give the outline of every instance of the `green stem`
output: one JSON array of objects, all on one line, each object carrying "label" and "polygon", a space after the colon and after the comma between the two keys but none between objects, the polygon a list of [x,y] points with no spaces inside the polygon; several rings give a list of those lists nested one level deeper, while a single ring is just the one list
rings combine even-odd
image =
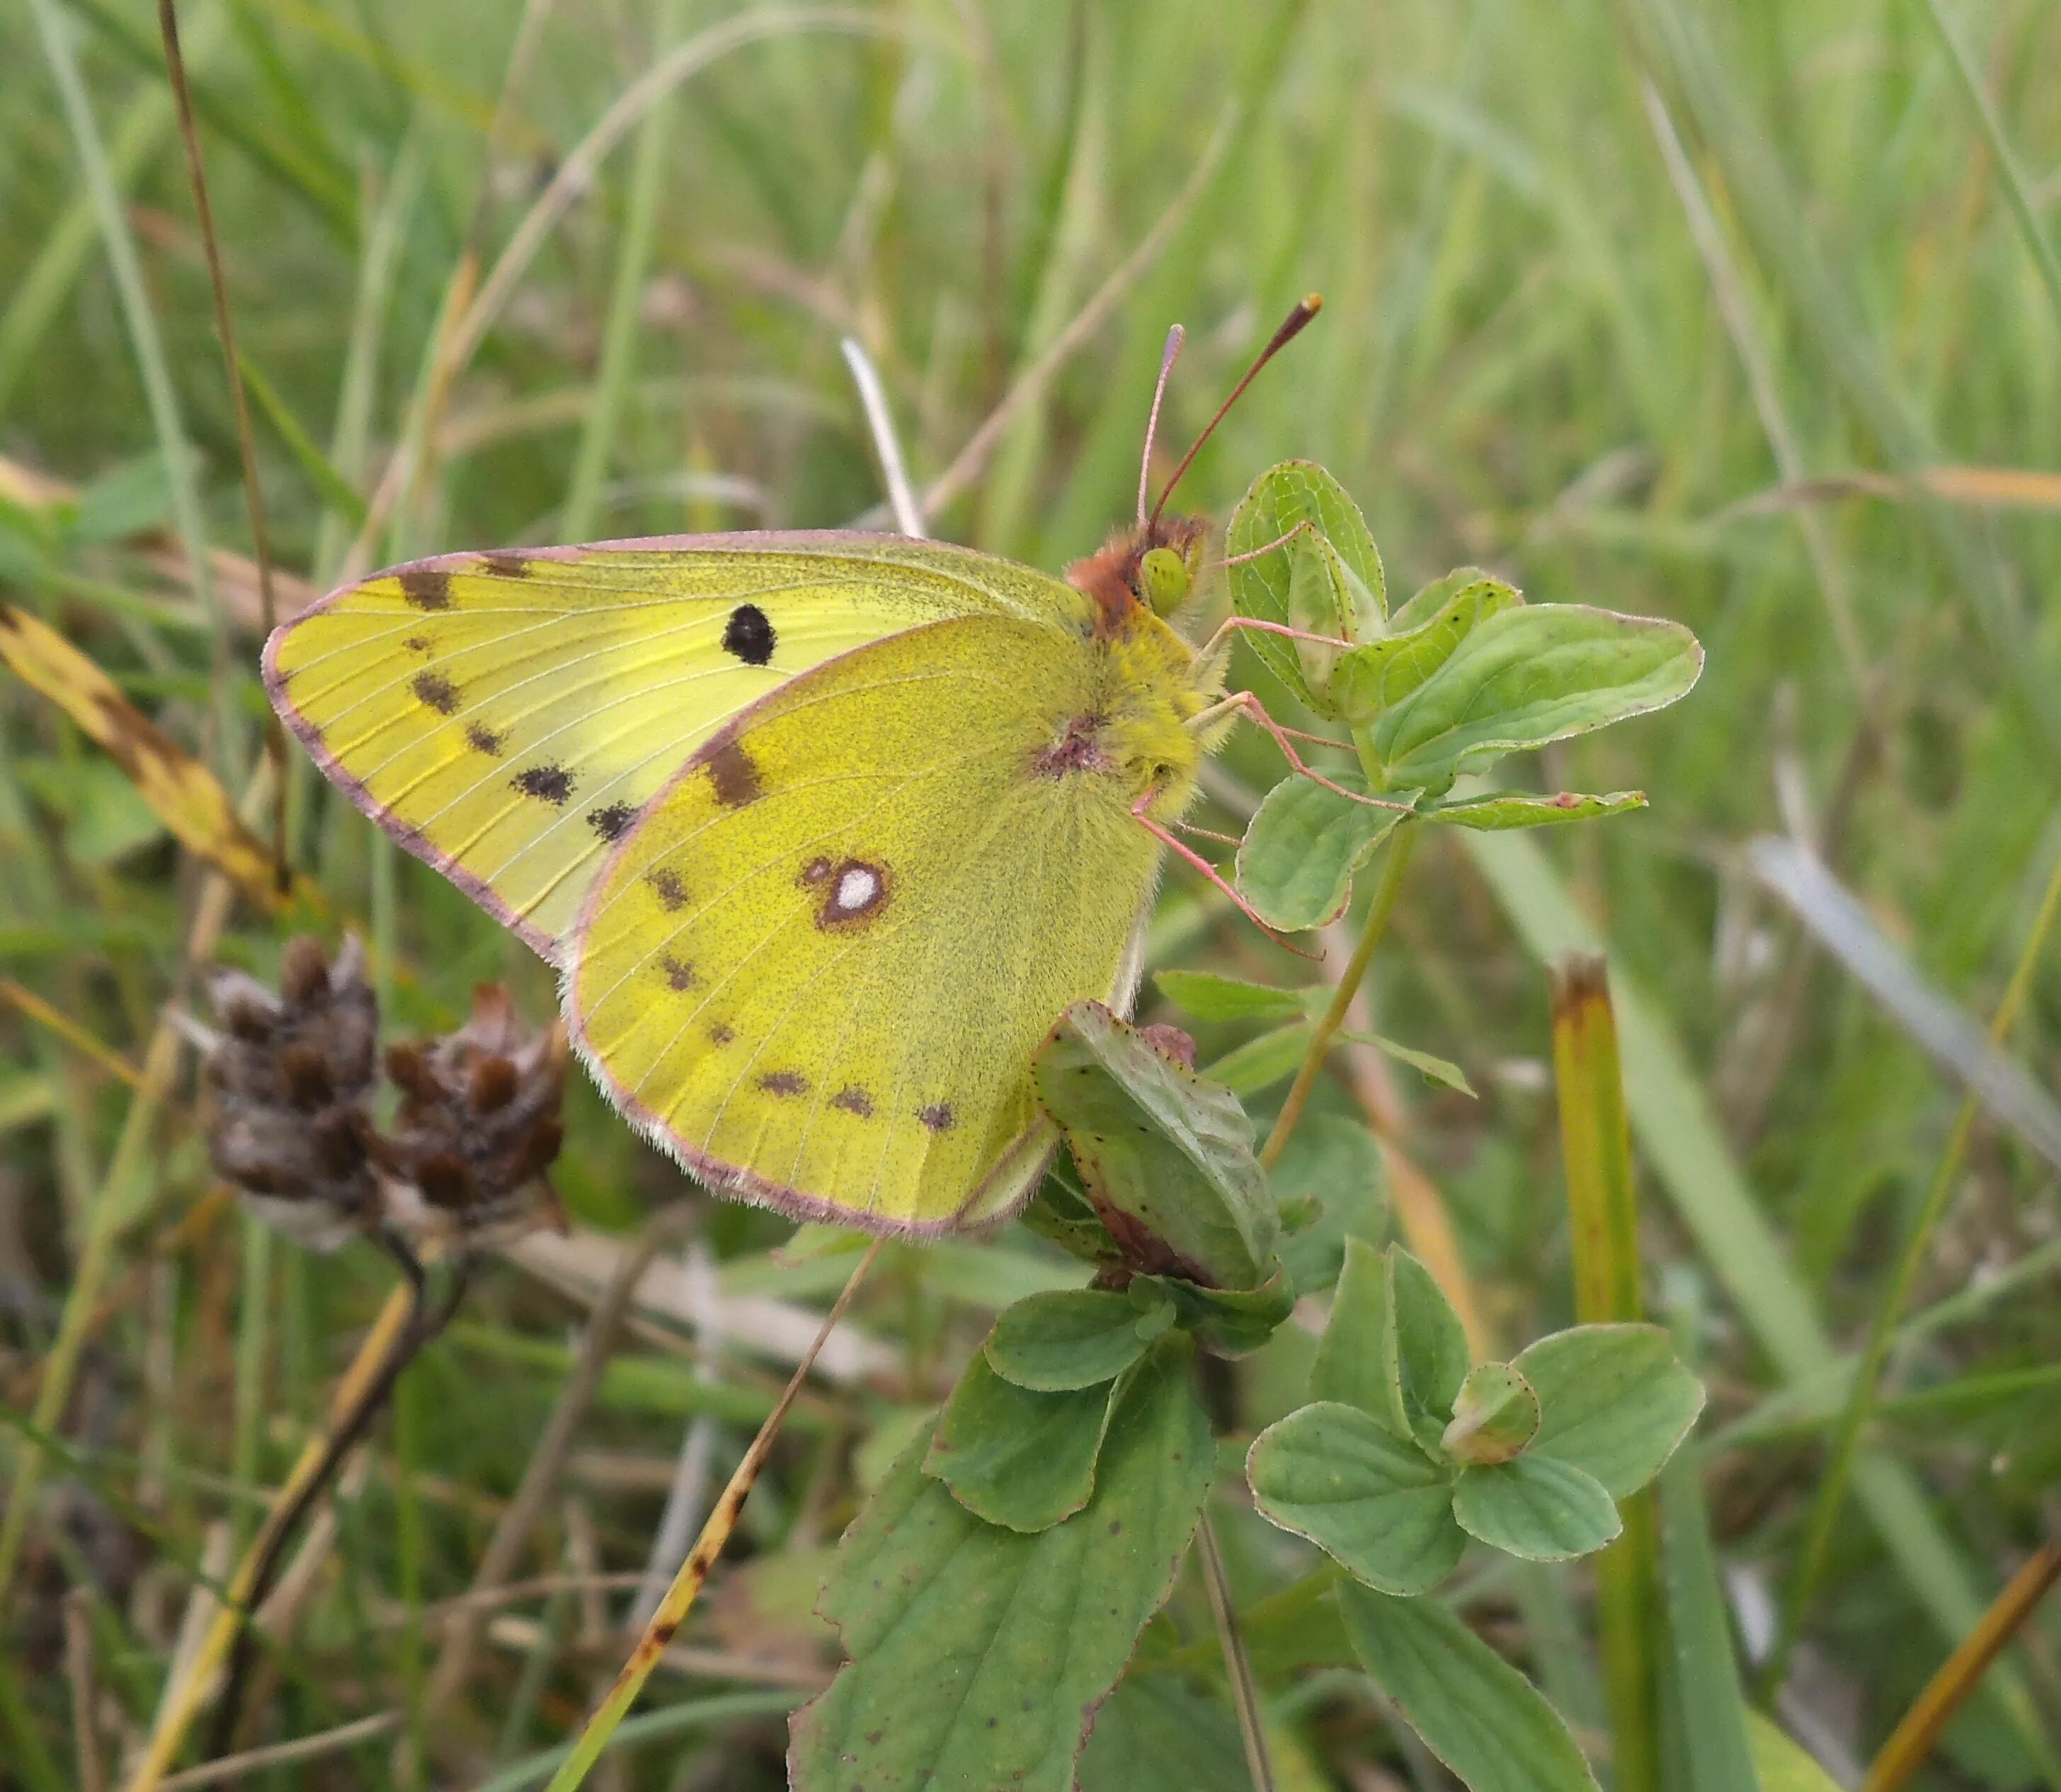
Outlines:
[{"label": "green stem", "polygon": [[1308,1101],[1312,1089],[1387,927],[1415,842],[1418,828],[1407,816],[1392,831],[1382,878],[1372,899],[1359,942],[1339,981],[1331,1002],[1314,1028],[1310,1047],[1259,1155],[1261,1163],[1270,1169],[1278,1161]]},{"label": "green stem", "polygon": [[[1764,1700],[1771,1700],[1783,1682],[1795,1644],[1823,1575],[1827,1549],[1839,1518],[1863,1428],[1875,1409],[1876,1391],[1897,1325],[1954,1190],[1979,1109],[1973,1096],[1963,1100],[1923,1205],[1904,1242],[1888,1289],[1876,1308],[1811,1512],[1804,1538],[1791,1577],[1781,1627],[1759,1687]],[[2029,933],[1991,1024],[1989,1038],[1998,1045],[2004,1041],[2024,1001],[2047,934],[2061,906],[2061,858],[2057,858]]]}]

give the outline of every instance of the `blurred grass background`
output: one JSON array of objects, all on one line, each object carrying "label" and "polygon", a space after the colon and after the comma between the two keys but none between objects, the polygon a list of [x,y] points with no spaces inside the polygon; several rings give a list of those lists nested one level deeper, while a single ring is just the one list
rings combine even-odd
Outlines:
[{"label": "blurred grass background", "polygon": [[[1646,1246],[1712,1384],[1707,1430],[1752,1414],[1819,1354],[1853,1349],[1883,1300],[1960,1091],[1755,882],[1738,850],[1787,831],[1813,843],[1863,898],[1913,972],[1983,1020],[1996,1006],[2061,845],[2061,10],[2038,0],[720,6],[695,1],[192,0],[181,10],[279,565],[323,588],[420,552],[765,524],[822,526],[873,510],[879,479],[838,349],[862,342],[880,369],[919,486],[986,421],[1156,228],[1163,233],[1044,386],[1014,412],[938,532],[1051,568],[1127,517],[1136,446],[1167,326],[1191,333],[1170,401],[1170,439],[1197,427],[1279,313],[1317,289],[1320,322],[1232,415],[1184,495],[1221,517],[1257,471],[1292,454],[1327,464],[1362,499],[1399,593],[1463,561],[1510,576],[1535,598],[1667,615],[1690,623],[1708,670],[1678,710],[1547,755],[1547,786],[1645,789],[1652,811],[1488,863],[1443,839],[1413,868],[1375,1002],[1383,1030],[1461,1062],[1483,1098],[1395,1090],[1390,1121],[1431,1175],[1487,1324],[1504,1345],[1565,1322],[1571,1311],[1541,954],[1565,942],[1571,901],[1640,994],[1634,1082],[1667,1073],[1634,1114],[1649,1166]],[[36,0],[0,15],[0,586],[61,630],[236,792],[261,751],[254,600],[231,417],[154,21],[142,0]],[[246,1536],[390,1273],[369,1250],[317,1261],[198,1202],[210,1181],[178,1098],[125,1200],[116,1270],[61,1434],[75,1453],[30,1523],[0,1658],[0,1782],[73,1784],[61,1594],[91,1585],[106,1746],[147,1727],[186,1592],[215,1528]],[[1922,1268],[1914,1305],[1934,1316],[1892,1358],[1890,1411],[1868,1446],[1903,1471],[1924,1533],[1849,1507],[1780,1710],[1835,1774],[1865,1762],[1953,1639],[2061,1514],[2061,1234],[2053,1167],[1980,1124]],[[0,973],[106,1048],[101,1060],[11,1002],[0,1005],[0,1396],[18,1414],[32,1397],[159,1005],[179,991],[195,867],[96,750],[22,685],[0,682]],[[457,1594],[522,1470],[591,1303],[498,1270],[406,1380],[294,1645],[281,1657],[276,1734],[422,1712],[434,1658],[418,1603]],[[881,1342],[866,1393],[830,1391],[807,1408],[746,1529],[762,1550],[698,1642],[702,1679],[763,1685],[737,1670],[784,1648],[811,1662],[806,1590],[766,1567],[828,1542],[851,1510],[846,1447],[934,1396],[997,1304],[1055,1273],[1018,1237],[894,1257],[865,1322]],[[753,1334],[694,1342],[646,1315],[606,1378],[526,1572],[638,1567],[671,1472],[681,1414],[748,1424],[777,1386],[778,1350]],[[511,977],[530,1014],[548,1011],[543,968],[297,765],[288,806],[294,857],[336,915],[369,918],[399,964],[390,1011],[404,1030],[462,1014],[470,983]],[[456,1716],[462,1758],[514,1762],[556,1736],[612,1662],[593,1590],[506,1607]],[[1749,1655],[1765,1643],[1823,1462],[1829,1402],[1707,1459],[1705,1494]],[[559,1186],[584,1228],[622,1234],[685,1187],[583,1086]],[[742,1788],[778,1782],[778,1721],[734,1714],[667,1749],[633,1751],[618,1784]],[[771,1216],[711,1204],[701,1232],[729,1292],[821,1302],[842,1266],[782,1267]],[[1598,1706],[1562,1584],[1487,1591],[1579,1725]],[[1435,1771],[1395,1750],[1365,1706],[1294,1718],[1313,1785]],[[1178,879],[1162,913],[1163,960],[1287,978],[1287,962]],[[2026,1731],[1982,1703],[1927,1771],[1936,1786],[2032,1784]],[[447,386],[430,377],[440,317],[565,198]],[[689,77],[583,178],[576,149],[664,52],[698,46]],[[2035,1620],[2015,1669],[2023,1711],[2061,1718],[2061,1617]],[[2061,980],[2037,975],[2011,1050],[2043,1085],[2061,1056]],[[382,1784],[415,1772],[390,1737],[290,1783]],[[1295,1366],[1263,1358],[1243,1376],[1243,1426],[1279,1410]],[[225,955],[269,967],[270,926],[246,914]],[[1231,769],[1255,788],[1277,767],[1242,742]]]}]

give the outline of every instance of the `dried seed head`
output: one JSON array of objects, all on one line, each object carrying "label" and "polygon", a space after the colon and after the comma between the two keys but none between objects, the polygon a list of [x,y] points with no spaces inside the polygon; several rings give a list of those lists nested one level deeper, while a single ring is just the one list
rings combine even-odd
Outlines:
[{"label": "dried seed head", "polygon": [[386,1074],[404,1098],[390,1137],[380,1142],[381,1164],[393,1183],[393,1215],[404,1225],[430,1231],[457,1232],[470,1244],[562,1221],[543,1174],[560,1150],[567,1043],[558,1022],[532,1034],[523,1031],[506,987],[482,984],[475,991],[472,1015],[463,1027],[439,1038],[388,1049]]},{"label": "dried seed head", "polygon": [[316,1249],[330,1249],[370,1222],[378,1212],[378,1190],[371,1160],[372,1127],[366,1105],[373,1089],[378,1014],[358,940],[348,937],[332,965],[317,940],[302,936],[289,942],[282,954],[278,994],[241,971],[219,970],[210,983],[211,1001],[224,1030],[189,1028],[203,1049],[203,1080],[212,1094],[208,1130],[210,1156],[218,1174],[240,1190],[264,1218]]}]

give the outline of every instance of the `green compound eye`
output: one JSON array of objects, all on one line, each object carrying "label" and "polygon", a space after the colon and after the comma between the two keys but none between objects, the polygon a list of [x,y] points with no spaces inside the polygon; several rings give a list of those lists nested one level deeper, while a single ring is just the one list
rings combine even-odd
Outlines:
[{"label": "green compound eye", "polygon": [[1164,615],[1178,608],[1190,594],[1192,582],[1190,568],[1183,557],[1171,548],[1158,547],[1148,550],[1141,558],[1139,577],[1144,598],[1155,614]]}]

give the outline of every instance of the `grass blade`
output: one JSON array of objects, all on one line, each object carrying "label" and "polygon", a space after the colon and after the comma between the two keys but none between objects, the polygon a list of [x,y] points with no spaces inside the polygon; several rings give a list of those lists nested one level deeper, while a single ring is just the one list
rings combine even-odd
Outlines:
[{"label": "grass blade", "polygon": [[[1779,1686],[1824,1566],[1825,1555],[1840,1512],[1861,1433],[1871,1413],[1892,1335],[1933,1243],[1934,1234],[1956,1186],[1976,1115],[1979,1082],[1971,1078],[1971,1093],[1962,1104],[1923,1206],[1909,1230],[1887,1286],[1875,1310],[1859,1366],[1836,1430],[1793,1569],[1781,1629],[1766,1670],[1765,1684],[1771,1693]],[[2058,859],[1986,1039],[1976,1038],[1975,1047],[2017,1070],[1999,1051],[2028,994],[2043,946],[2061,904],[2061,859]]]},{"label": "grass blade", "polygon": [[226,766],[239,732],[228,667],[228,638],[214,581],[197,475],[198,459],[191,452],[163,346],[122,202],[78,68],[67,16],[56,0],[31,0],[45,54],[59,93],[86,187],[92,200],[171,491],[173,513],[195,590],[216,638],[213,673],[216,762]]},{"label": "grass blade", "polygon": [[[1577,1319],[1584,1324],[1637,1321],[1643,1318],[1635,1193],[1617,1034],[1605,960],[1591,954],[1564,960],[1553,978],[1554,1059],[1572,1241]],[[1647,1489],[1619,1503],[1623,1534],[1595,1558],[1599,1642],[1614,1743],[1614,1784],[1617,1792],[1654,1792],[1661,1782],[1654,1669],[1662,1655],[1657,1627],[1659,1582],[1653,1493]]]},{"label": "grass blade", "polygon": [[1691,1792],[1755,1792],[1759,1785],[1751,1754],[1745,1703],[1700,1486],[1700,1453],[1687,1449],[1678,1453],[1659,1475],[1660,1552],[1671,1647],[1666,1659],[1673,1721],[1669,1730],[1679,1746],[1680,1783]]}]

